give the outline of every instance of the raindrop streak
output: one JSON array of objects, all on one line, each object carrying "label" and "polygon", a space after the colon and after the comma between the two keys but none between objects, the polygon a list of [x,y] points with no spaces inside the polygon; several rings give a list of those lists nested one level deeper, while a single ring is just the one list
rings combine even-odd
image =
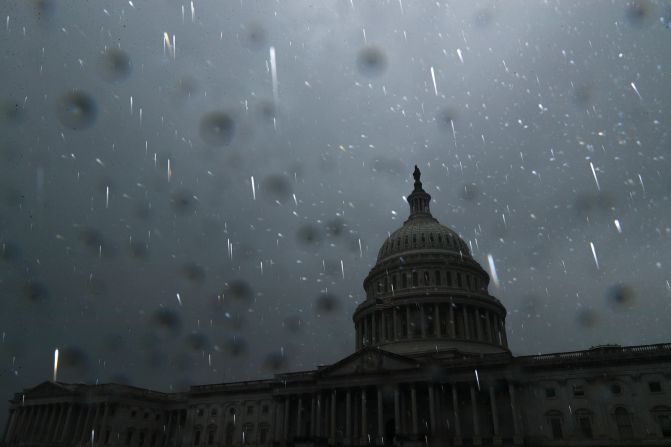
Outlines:
[{"label": "raindrop streak", "polygon": [[620,223],[618,219],[615,219],[614,222],[616,228],[618,232],[619,233],[621,234],[622,233],[622,229]]},{"label": "raindrop streak", "polygon": [[109,186],[106,186],[106,208],[109,208]]},{"label": "raindrop streak", "polygon": [[59,351],[58,349],[55,349],[54,354],[54,362],[53,377],[53,381],[56,382],[57,380],[58,365]]},{"label": "raindrop streak", "polygon": [[181,307],[182,306],[182,302],[181,300],[180,293],[176,293],[176,297],[178,301],[178,303]]},{"label": "raindrop streak", "polygon": [[254,177],[252,176],[249,178],[251,179],[251,183],[253,196],[253,200],[256,200],[255,186]]},{"label": "raindrop streak", "polygon": [[639,92],[634,82],[631,82],[630,84],[632,88],[635,92],[639,98],[641,101],[642,99],[642,97]]},{"label": "raindrop streak", "polygon": [[430,69],[432,80],[434,88],[435,95],[438,96],[436,80],[435,75],[434,67],[432,66],[431,65]]},{"label": "raindrop streak", "polygon": [[270,57],[271,72],[273,93],[273,97],[275,105],[276,111],[278,104],[278,85],[277,76],[276,59],[276,55],[274,46],[271,46],[269,51]]},{"label": "raindrop streak", "polygon": [[462,64],[464,63],[463,57],[462,54],[461,49],[458,48],[457,50],[457,54]]},{"label": "raindrop streak", "polygon": [[479,391],[481,390],[480,386],[479,377],[477,369],[474,370],[474,371],[477,384],[478,390]]},{"label": "raindrop streak", "polygon": [[170,182],[172,174],[171,165],[170,159],[168,159],[167,162],[167,176],[168,182]]},{"label": "raindrop streak", "polygon": [[343,260],[340,260],[341,270],[342,277],[343,279],[345,278],[344,271],[344,265]]},{"label": "raindrop streak", "polygon": [[597,270],[600,270],[599,265],[593,242],[590,242],[590,245],[593,256]]},{"label": "raindrop streak", "polygon": [[495,265],[493,257],[491,254],[488,254],[487,257],[491,276],[494,283],[497,288],[500,286],[499,280],[497,274]]},{"label": "raindrop streak", "polygon": [[595,169],[592,162],[590,162],[590,165],[592,173],[594,177],[595,182],[597,187],[597,190],[600,191],[600,187],[595,171]]}]

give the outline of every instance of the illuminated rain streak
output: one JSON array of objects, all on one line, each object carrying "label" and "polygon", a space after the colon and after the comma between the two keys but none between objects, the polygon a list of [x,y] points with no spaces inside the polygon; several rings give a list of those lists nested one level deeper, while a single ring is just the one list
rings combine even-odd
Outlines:
[{"label": "illuminated rain streak", "polygon": [[595,169],[592,162],[590,162],[590,165],[591,169],[596,185],[598,191],[600,191],[600,187],[595,170]]},{"label": "illuminated rain streak", "polygon": [[95,444],[94,443],[95,437],[95,429],[92,429],[91,432],[91,436],[90,441],[91,439],[91,445]]},{"label": "illuminated rain streak", "polygon": [[276,108],[278,103],[278,84],[277,77],[276,58],[276,54],[274,46],[271,46],[269,51],[270,53],[271,77],[272,80],[273,96],[274,101]]},{"label": "illuminated rain streak", "polygon": [[434,67],[432,65],[430,68],[430,71],[432,79],[435,95],[438,96],[437,85],[435,75]]},{"label": "illuminated rain streak", "polygon": [[642,190],[643,194],[645,195],[646,192],[644,184],[642,178],[641,174],[638,174],[639,183],[640,183]]},{"label": "illuminated rain streak", "polygon": [[133,98],[134,97],[130,96],[130,114],[133,115]]},{"label": "illuminated rain streak", "polygon": [[55,349],[54,354],[54,360],[53,377],[53,381],[56,382],[57,380],[58,365],[59,351],[58,349]]},{"label": "illuminated rain streak", "polygon": [[461,51],[462,50],[458,48],[456,51],[461,63],[463,64],[464,63],[463,56]]},{"label": "illuminated rain streak", "polygon": [[109,186],[106,186],[106,208],[109,208]]},{"label": "illuminated rain streak", "polygon": [[191,18],[192,24],[195,20],[195,12],[194,3],[192,0],[190,4],[191,14]]},{"label": "illuminated rain streak", "polygon": [[345,278],[344,271],[344,265],[343,260],[340,260],[341,270],[342,277],[343,279]]},{"label": "illuminated rain streak", "polygon": [[642,97],[639,92],[634,82],[632,81],[630,84],[632,88],[635,92],[639,98],[641,101],[642,99]]},{"label": "illuminated rain streak", "polygon": [[256,195],[255,188],[254,177],[252,176],[250,177],[251,181],[252,191],[253,196],[253,200],[256,200]]},{"label": "illuminated rain streak", "polygon": [[479,392],[480,390],[480,386],[479,375],[477,369],[474,370],[477,385],[478,389]]},{"label": "illuminated rain streak", "polygon": [[182,305],[182,303],[180,293],[176,293],[176,297],[178,301],[178,303],[181,307]]},{"label": "illuminated rain streak", "polygon": [[614,224],[618,232],[619,233],[621,234],[622,233],[622,229],[620,223],[618,219],[615,219],[614,222]]},{"label": "illuminated rain streak", "polygon": [[174,60],[176,58],[175,37],[174,33],[172,36],[172,40],[171,42],[170,36],[168,32],[164,32],[163,37],[163,50],[165,55],[166,47],[172,55]]},{"label": "illuminated rain streak", "polygon": [[497,288],[500,286],[499,279],[497,275],[496,268],[492,254],[488,254],[487,257],[490,271],[491,277],[494,283]]},{"label": "illuminated rain streak", "polygon": [[171,163],[169,158],[167,161],[167,177],[169,183],[170,181],[172,176]]},{"label": "illuminated rain streak", "polygon": [[589,242],[593,256],[597,270],[601,269],[599,267],[598,259],[595,251],[595,247],[592,241]]}]

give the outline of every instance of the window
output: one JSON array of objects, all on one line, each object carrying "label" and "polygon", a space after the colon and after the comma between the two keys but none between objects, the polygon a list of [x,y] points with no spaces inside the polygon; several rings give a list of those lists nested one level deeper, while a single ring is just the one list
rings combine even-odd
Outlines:
[{"label": "window", "polygon": [[105,433],[104,440],[104,444],[109,444],[110,437],[111,433],[109,429],[107,429]]},{"label": "window", "polygon": [[145,432],[143,431],[139,433],[139,435],[138,446],[141,447],[144,445],[145,436]]},{"label": "window", "polygon": [[269,406],[266,404],[265,403],[262,407],[262,413],[264,414],[268,414],[269,410]]},{"label": "window", "polygon": [[648,382],[650,392],[655,393],[659,393],[662,391],[661,387],[661,383],[657,381],[650,381],[652,382]]},{"label": "window", "polygon": [[231,415],[235,415],[236,414],[236,410],[235,408],[231,408],[229,411],[230,416]]},{"label": "window", "polygon": [[451,273],[452,272],[448,271],[446,273],[446,285],[449,287],[453,286],[452,285],[452,278]]},{"label": "window", "polygon": [[576,397],[584,397],[585,395],[584,389],[582,385],[574,385],[573,388],[573,395]]},{"label": "window", "polygon": [[665,406],[658,406],[652,409],[653,418],[659,425],[662,436],[666,438],[671,438],[671,407]]},{"label": "window", "polygon": [[621,394],[622,390],[620,385],[616,383],[611,385],[611,391],[614,395],[618,395]]},{"label": "window", "polygon": [[155,446],[158,434],[156,430],[155,429],[152,433],[151,440],[151,446]]},{"label": "window", "polygon": [[259,442],[260,444],[264,444],[267,442],[269,430],[269,424],[264,423],[259,426]]},{"label": "window", "polygon": [[252,415],[254,411],[254,407],[252,405],[248,405],[247,408],[247,415]]},{"label": "window", "polygon": [[561,412],[555,410],[548,412],[546,416],[548,424],[550,428],[552,437],[554,439],[563,439],[562,420],[562,416]]},{"label": "window", "polygon": [[430,275],[428,271],[425,271],[424,274],[424,284],[425,286],[429,286],[430,284]]},{"label": "window", "polygon": [[414,271],[412,273],[412,285],[413,287],[417,287],[418,285],[418,272]]},{"label": "window", "polygon": [[440,286],[441,284],[441,272],[437,270],[435,272],[435,284],[436,286]]},{"label": "window", "polygon": [[131,444],[134,432],[135,431],[131,428],[127,430],[125,443],[127,446]]},{"label": "window", "polygon": [[200,408],[198,409],[197,410],[197,416],[201,417],[202,415],[203,417],[204,411],[202,408]]},{"label": "window", "polygon": [[216,417],[217,415],[217,409],[215,408],[213,408],[210,413],[212,417]]},{"label": "window", "polygon": [[401,275],[402,283],[402,287],[403,289],[407,288],[407,275],[408,274],[404,273]]},{"label": "window", "polygon": [[247,423],[243,425],[242,430],[242,441],[243,445],[250,445],[253,439],[253,424],[249,423]]},{"label": "window", "polygon": [[457,285],[460,289],[462,286],[462,277],[460,273],[457,273]]},{"label": "window", "polygon": [[131,418],[134,418],[135,417],[137,413],[136,410],[132,410],[131,413]]},{"label": "window", "polygon": [[546,398],[555,398],[556,396],[556,392],[555,388],[551,387],[547,387],[549,388],[545,388],[545,394]]},{"label": "window", "polygon": [[235,427],[233,423],[229,422],[226,427],[225,442],[226,447],[234,445],[233,444],[233,439],[235,431]]},{"label": "window", "polygon": [[592,413],[587,410],[577,410],[576,413],[576,417],[578,429],[582,437],[589,439],[593,439],[592,422]]},{"label": "window", "polygon": [[194,445],[199,445],[200,443],[201,431],[197,429],[195,432],[194,437]]},{"label": "window", "polygon": [[213,445],[214,443],[216,427],[210,427],[208,430],[208,441],[207,439],[208,445]]},{"label": "window", "polygon": [[149,418],[149,414],[148,412],[144,412],[144,419],[148,419]]},{"label": "window", "polygon": [[614,412],[614,417],[616,425],[617,425],[619,434],[621,439],[629,439],[633,438],[633,429],[629,412],[623,407],[617,407]]}]

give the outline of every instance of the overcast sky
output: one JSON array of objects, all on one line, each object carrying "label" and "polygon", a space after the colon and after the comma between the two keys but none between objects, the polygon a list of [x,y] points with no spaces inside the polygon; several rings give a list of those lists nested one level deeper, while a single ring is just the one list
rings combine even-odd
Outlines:
[{"label": "overcast sky", "polygon": [[119,382],[162,390],[185,390],[189,385],[268,377],[279,371],[309,369],[341,359],[355,349],[351,314],[363,298],[362,284],[385,237],[406,220],[413,164],[420,166],[425,189],[433,196],[432,213],[471,244],[474,257],[487,269],[487,255],[492,254],[501,284],[489,289],[508,309],[507,332],[514,355],[585,349],[603,343],[638,345],[671,341],[671,181],[669,121],[671,110],[671,7],[668,2],[545,1],[461,2],[410,0],[277,0],[151,0],[75,2],[7,0],[0,7],[0,133],[0,415],[12,393],[53,378],[54,349],[60,352],[58,381]]}]

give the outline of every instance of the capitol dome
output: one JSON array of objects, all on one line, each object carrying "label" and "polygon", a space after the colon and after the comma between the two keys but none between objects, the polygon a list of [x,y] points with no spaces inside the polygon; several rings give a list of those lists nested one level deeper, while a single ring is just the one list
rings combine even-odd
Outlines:
[{"label": "capitol dome", "polygon": [[423,190],[419,170],[415,165],[413,190],[407,198],[410,208],[410,215],[403,225],[386,239],[379,250],[376,263],[364,280],[366,299],[357,308],[353,317],[356,330],[356,347],[376,346],[399,354],[415,356],[429,355],[434,356],[474,355],[508,352],[505,325],[506,310],[499,301],[488,293],[489,275],[471,255],[468,244],[452,229],[439,223],[430,212],[431,196]]}]

